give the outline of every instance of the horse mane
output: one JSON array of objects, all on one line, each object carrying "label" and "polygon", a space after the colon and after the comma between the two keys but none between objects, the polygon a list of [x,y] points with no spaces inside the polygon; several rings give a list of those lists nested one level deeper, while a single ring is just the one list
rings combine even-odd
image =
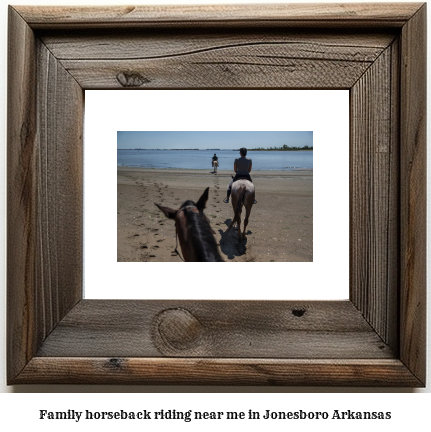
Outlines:
[{"label": "horse mane", "polygon": [[189,232],[189,237],[194,246],[197,257],[197,261],[202,262],[222,262],[223,260],[220,255],[218,249],[217,244],[208,221],[202,210],[197,213],[187,208],[188,206],[195,207],[196,203],[190,200],[188,200],[183,203],[181,207],[184,208],[184,214],[187,220],[187,225]]}]

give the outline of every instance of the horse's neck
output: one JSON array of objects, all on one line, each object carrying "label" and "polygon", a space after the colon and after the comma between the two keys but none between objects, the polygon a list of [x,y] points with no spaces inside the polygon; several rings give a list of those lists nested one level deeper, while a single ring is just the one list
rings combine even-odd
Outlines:
[{"label": "horse's neck", "polygon": [[[209,224],[207,221],[208,226],[201,225],[199,231],[190,232],[190,239],[193,245],[194,253],[198,261],[219,261],[220,258],[216,243]],[[198,227],[194,227],[195,229]]]}]

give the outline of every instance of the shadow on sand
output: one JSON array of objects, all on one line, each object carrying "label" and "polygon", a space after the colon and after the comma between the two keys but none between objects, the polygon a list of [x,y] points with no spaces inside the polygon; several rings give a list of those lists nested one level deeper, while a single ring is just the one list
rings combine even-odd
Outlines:
[{"label": "shadow on sand", "polygon": [[247,230],[245,239],[240,242],[238,241],[237,228],[233,226],[229,233],[226,228],[231,224],[232,219],[226,219],[224,222],[226,226],[225,230],[220,229],[218,230],[221,236],[220,245],[221,252],[230,260],[234,259],[235,257],[245,255],[247,248],[247,235],[252,234],[253,231]]}]

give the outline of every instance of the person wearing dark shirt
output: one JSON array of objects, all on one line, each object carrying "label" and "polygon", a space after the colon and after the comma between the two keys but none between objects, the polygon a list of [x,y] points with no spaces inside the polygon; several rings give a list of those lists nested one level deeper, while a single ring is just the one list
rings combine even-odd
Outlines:
[{"label": "person wearing dark shirt", "polygon": [[[235,159],[234,166],[234,170],[236,174],[231,181],[228,186],[227,193],[227,197],[222,201],[225,203],[229,203],[229,199],[231,192],[231,187],[233,183],[237,180],[243,179],[247,180],[252,181],[250,174],[252,167],[252,159],[246,158],[247,152],[247,148],[240,148],[240,158]],[[254,199],[254,204],[258,203]]]}]

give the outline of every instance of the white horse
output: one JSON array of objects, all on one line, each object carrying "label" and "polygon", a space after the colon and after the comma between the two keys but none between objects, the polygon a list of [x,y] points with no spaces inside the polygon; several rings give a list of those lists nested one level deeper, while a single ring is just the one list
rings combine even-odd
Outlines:
[{"label": "white horse", "polygon": [[[252,182],[245,180],[238,180],[232,184],[232,205],[234,213],[234,217],[228,228],[226,232],[229,232],[232,227],[236,222],[238,227],[238,240],[241,241],[245,239],[245,235],[247,227],[252,206],[254,202],[255,196],[255,188]],[[241,235],[241,215],[243,206],[245,207],[246,213],[244,221],[244,227]]]},{"label": "white horse", "polygon": [[212,164],[214,168],[214,173],[217,173],[218,161],[213,161]]}]

